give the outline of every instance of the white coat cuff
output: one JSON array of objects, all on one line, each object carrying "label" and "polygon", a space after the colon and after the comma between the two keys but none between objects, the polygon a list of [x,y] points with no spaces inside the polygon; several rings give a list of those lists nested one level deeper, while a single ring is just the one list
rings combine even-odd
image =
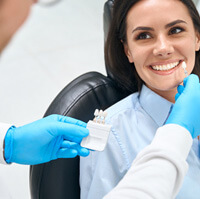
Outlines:
[{"label": "white coat cuff", "polygon": [[[167,149],[174,152],[179,153],[179,155],[185,159],[186,159],[189,153],[190,149],[192,145],[193,140],[191,135],[189,131],[183,127],[179,125],[175,124],[168,124],[158,128],[158,129],[156,134],[152,142],[153,143],[160,147],[164,149]],[[169,144],[170,142],[170,146],[169,148]]]}]

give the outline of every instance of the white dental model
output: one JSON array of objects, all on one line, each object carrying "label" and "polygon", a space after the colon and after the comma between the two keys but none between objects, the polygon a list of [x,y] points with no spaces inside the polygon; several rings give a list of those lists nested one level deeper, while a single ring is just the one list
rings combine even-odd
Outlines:
[{"label": "white dental model", "polygon": [[95,118],[94,119],[93,121],[89,121],[87,124],[87,128],[89,131],[89,136],[88,136],[82,139],[81,146],[86,148],[99,151],[103,151],[107,143],[108,138],[111,127],[111,125],[109,125],[105,124],[105,118],[107,115],[107,113],[100,110],[100,112],[97,108],[94,113]]},{"label": "white dental model", "polygon": [[185,75],[187,78],[188,74],[188,73],[186,69],[187,66],[184,60],[182,63],[182,67],[184,70]]}]

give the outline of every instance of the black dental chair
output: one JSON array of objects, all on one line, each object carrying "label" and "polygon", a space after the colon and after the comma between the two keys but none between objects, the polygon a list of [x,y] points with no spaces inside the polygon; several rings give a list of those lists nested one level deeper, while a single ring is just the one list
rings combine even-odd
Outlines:
[{"label": "black dental chair", "polygon": [[[45,116],[52,114],[59,114],[69,116],[87,122],[94,118],[94,110],[98,108],[104,110],[118,101],[130,94],[128,91],[123,90],[118,87],[107,70],[107,77],[97,72],[90,72],[83,75],[77,78],[68,85],[62,90],[51,104],[45,114]],[[30,167],[30,183],[31,199],[80,199],[79,174],[79,157],[77,157],[73,159],[60,159],[49,162],[44,164],[36,165]],[[107,36],[110,21],[112,13],[112,8],[114,0],[108,0],[104,6],[104,25],[105,41]]]}]

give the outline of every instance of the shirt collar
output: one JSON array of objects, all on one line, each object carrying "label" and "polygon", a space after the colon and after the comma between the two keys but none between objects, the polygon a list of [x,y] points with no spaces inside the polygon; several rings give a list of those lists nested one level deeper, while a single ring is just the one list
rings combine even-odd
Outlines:
[{"label": "shirt collar", "polygon": [[152,119],[157,123],[159,127],[163,125],[168,117],[169,114],[171,110],[171,108],[173,104],[167,100],[157,94],[144,85],[143,84],[139,99],[140,103],[143,108]]}]

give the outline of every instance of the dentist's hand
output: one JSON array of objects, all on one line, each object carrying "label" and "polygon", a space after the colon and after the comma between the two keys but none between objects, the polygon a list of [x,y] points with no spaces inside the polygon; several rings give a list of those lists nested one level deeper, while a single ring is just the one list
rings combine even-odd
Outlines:
[{"label": "dentist's hand", "polygon": [[72,158],[78,155],[82,156],[86,156],[89,154],[89,150],[84,148],[79,145],[83,137],[88,136],[89,132],[86,128],[86,123],[72,118],[59,115],[52,115],[47,117],[26,125],[21,127],[11,127],[8,131],[5,137],[5,144],[4,155],[7,163],[15,162],[21,164],[28,164],[32,165],[47,162],[59,158]]},{"label": "dentist's hand", "polygon": [[199,135],[200,135],[200,86],[199,79],[197,75],[192,74],[185,78],[183,82],[183,86],[179,85],[177,89],[178,91],[175,98],[176,101],[169,117],[166,122],[166,124],[171,124],[169,123],[177,124],[181,126],[186,128],[191,134],[192,137],[195,138]]}]

